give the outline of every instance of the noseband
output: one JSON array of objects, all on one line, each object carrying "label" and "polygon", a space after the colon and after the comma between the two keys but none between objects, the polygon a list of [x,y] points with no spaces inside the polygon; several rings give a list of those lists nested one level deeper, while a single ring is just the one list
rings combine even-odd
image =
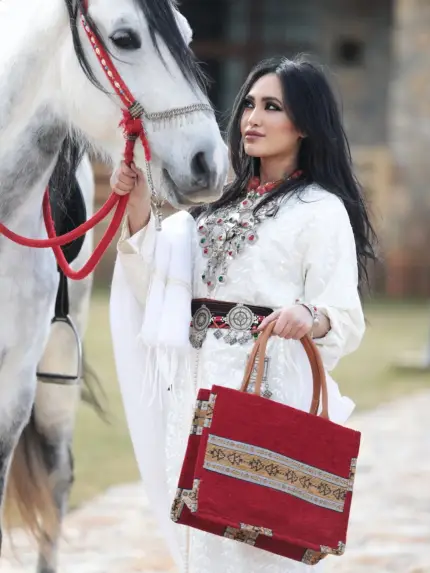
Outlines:
[{"label": "noseband", "polygon": [[[48,239],[29,239],[11,231],[0,222],[0,233],[14,242],[23,246],[38,248],[53,248],[59,267],[68,278],[78,280],[85,278],[93,271],[116,234],[124,216],[129,196],[120,196],[115,193],[111,194],[104,205],[87,221],[74,230],[57,237],[50,206],[49,192],[47,188],[43,200],[43,213]],[[123,116],[120,126],[123,130],[125,139],[124,159],[127,164],[131,164],[134,158],[135,143],[140,140],[144,148],[147,177],[157,222],[157,228],[161,229],[161,218],[160,209],[162,202],[155,192],[150,166],[151,152],[143,119],[152,122],[165,122],[180,117],[185,117],[197,112],[214,112],[209,104],[199,103],[179,108],[151,113],[146,112],[142,105],[135,99],[121,77],[98,37],[87,22],[88,0],[84,0],[81,15],[81,23],[84,29],[105,74],[115,92],[120,99],[123,106],[122,112]],[[109,225],[104,235],[87,262],[80,270],[74,271],[69,265],[63,253],[61,247],[81,237],[109,215],[115,207],[115,212]]]}]

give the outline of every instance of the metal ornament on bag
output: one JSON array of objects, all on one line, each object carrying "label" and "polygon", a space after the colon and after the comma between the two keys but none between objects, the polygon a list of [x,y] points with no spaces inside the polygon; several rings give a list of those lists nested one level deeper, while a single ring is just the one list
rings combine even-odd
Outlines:
[{"label": "metal ornament on bag", "polygon": [[[265,356],[264,361],[264,369],[262,381],[262,387],[261,396],[270,399],[273,393],[270,389],[268,381],[268,374],[270,359],[268,356]],[[255,385],[258,367],[260,357],[258,355],[255,360],[254,366],[250,376],[250,380],[247,391],[250,393],[255,393]],[[248,363],[250,356],[248,353],[246,361]]]}]

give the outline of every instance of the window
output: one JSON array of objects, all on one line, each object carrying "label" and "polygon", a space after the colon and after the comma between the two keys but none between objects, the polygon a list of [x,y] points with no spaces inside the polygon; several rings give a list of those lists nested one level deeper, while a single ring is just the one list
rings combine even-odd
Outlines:
[{"label": "window", "polygon": [[321,0],[301,0],[300,2],[283,0],[265,0],[261,2],[263,10],[262,34],[266,45],[267,50],[271,43],[277,43],[286,42],[289,44],[297,45],[298,49],[295,51],[300,51],[314,44],[319,32],[319,13],[321,5]]},{"label": "window", "polygon": [[335,63],[344,66],[349,67],[364,66],[364,57],[365,49],[364,42],[358,39],[350,38],[342,38],[337,40],[334,46],[334,54],[333,59]]},{"label": "window", "polygon": [[180,5],[180,11],[187,19],[194,33],[194,41],[196,42],[201,40],[205,41],[218,40],[224,37],[226,20],[225,15],[227,8],[228,0],[187,0]]}]

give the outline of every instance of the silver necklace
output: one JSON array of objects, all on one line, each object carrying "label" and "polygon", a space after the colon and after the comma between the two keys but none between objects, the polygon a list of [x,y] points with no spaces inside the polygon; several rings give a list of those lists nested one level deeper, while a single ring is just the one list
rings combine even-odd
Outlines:
[{"label": "silver necklace", "polygon": [[218,209],[208,216],[201,218],[198,224],[199,242],[203,255],[208,260],[201,278],[207,286],[209,291],[213,290],[217,284],[224,285],[227,279],[226,275],[229,262],[243,251],[247,244],[252,245],[256,243],[258,239],[257,228],[263,220],[275,215],[283,198],[282,196],[276,198],[265,205],[259,210],[258,214],[254,215],[253,211],[255,207],[261,200],[263,195],[275,188],[278,182],[250,188],[245,198],[236,203]]}]

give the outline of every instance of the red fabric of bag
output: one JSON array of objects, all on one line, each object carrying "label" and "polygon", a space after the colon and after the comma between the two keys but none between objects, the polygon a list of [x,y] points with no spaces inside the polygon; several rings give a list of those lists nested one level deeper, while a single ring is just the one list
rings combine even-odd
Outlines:
[{"label": "red fabric of bag", "polygon": [[[215,386],[210,390],[199,390],[195,417],[172,511],[172,519],[179,523],[252,545],[283,556],[309,564],[315,564],[328,554],[341,555],[345,549],[356,461],[360,443],[360,433],[328,421],[327,394],[324,371],[316,348],[308,338],[305,342],[314,375],[314,392],[313,415],[248,392]],[[264,362],[265,343],[270,335],[269,331],[262,340],[258,339],[248,366],[243,388],[247,387],[254,362],[259,353],[259,365]],[[323,400],[322,416],[316,415],[321,389]],[[256,393],[260,392],[262,371],[257,374]]]}]

